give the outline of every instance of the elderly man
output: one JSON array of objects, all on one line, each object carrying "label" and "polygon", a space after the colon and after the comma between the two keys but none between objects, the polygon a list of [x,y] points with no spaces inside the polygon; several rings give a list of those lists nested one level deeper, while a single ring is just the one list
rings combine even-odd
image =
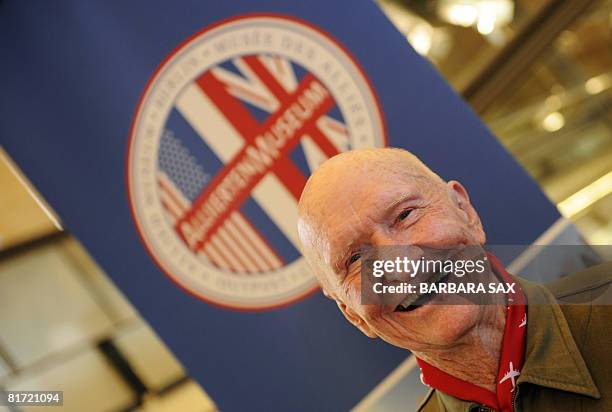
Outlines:
[{"label": "elderly man", "polygon": [[[424,304],[406,308],[398,306],[362,304],[360,260],[366,248],[387,245],[416,245],[434,248],[450,248],[462,245],[484,245],[486,238],[478,214],[471,204],[466,189],[457,181],[445,182],[413,155],[401,149],[358,149],[328,159],[310,178],[300,199],[298,228],[303,254],[317,275],[325,295],[334,300],[347,320],[369,337],[382,339],[391,344],[409,350],[417,357],[424,382],[432,388],[419,409],[425,411],[612,411],[612,333],[606,330],[610,327],[610,307],[599,304],[610,297],[606,289],[612,278],[612,266],[607,264],[543,287],[509,275],[492,256],[493,274],[501,279],[516,279],[520,285],[516,298],[528,304],[444,305]],[[599,301],[581,305],[559,305],[557,299],[571,302],[597,295]]]}]

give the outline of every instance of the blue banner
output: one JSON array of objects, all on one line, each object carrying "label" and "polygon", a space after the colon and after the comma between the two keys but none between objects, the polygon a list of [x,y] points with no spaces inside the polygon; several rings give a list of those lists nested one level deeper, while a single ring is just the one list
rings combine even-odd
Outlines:
[{"label": "blue banner", "polygon": [[387,145],[408,148],[446,179],[457,179],[466,186],[492,243],[530,243],[559,217],[537,186],[426,61],[414,52],[372,1],[236,1],[220,3],[197,1],[5,1],[0,2],[0,89],[0,142],[61,217],[67,229],[79,239],[222,410],[346,410],[358,402],[405,357],[408,353],[361,335],[319,291],[297,248],[295,221],[297,200],[309,173],[328,157],[351,148]]}]

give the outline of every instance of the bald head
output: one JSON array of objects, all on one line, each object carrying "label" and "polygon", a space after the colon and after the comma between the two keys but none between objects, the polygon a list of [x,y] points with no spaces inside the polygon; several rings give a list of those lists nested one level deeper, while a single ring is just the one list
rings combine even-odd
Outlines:
[{"label": "bald head", "polygon": [[328,291],[332,289],[329,280],[346,268],[346,259],[358,244],[411,244],[427,242],[434,238],[420,239],[427,231],[417,233],[413,230],[400,232],[395,230],[398,217],[403,220],[401,213],[408,214],[418,210],[420,214],[429,213],[429,217],[437,216],[439,222],[450,219],[461,220],[467,211],[480,227],[479,219],[469,204],[467,193],[457,181],[447,183],[410,152],[395,148],[370,148],[345,152],[331,158],[321,165],[309,179],[303,191],[298,208],[298,231],[303,253],[315,271],[324,289]]},{"label": "bald head", "polygon": [[328,197],[337,195],[339,189],[356,184],[358,180],[366,176],[377,177],[382,177],[386,179],[395,179],[403,177],[408,177],[416,179],[428,179],[430,183],[440,187],[444,186],[444,181],[413,154],[405,150],[397,148],[366,148],[341,153],[327,160],[309,178],[301,196],[298,207],[300,219],[316,223],[316,214],[312,211],[321,209],[320,202],[324,202]]}]

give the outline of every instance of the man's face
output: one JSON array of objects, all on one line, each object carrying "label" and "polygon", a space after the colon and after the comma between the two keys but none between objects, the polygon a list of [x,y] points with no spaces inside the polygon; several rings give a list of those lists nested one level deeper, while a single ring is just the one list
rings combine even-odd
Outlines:
[{"label": "man's face", "polygon": [[361,304],[361,277],[360,256],[367,247],[387,245],[413,245],[437,248],[449,248],[461,245],[480,245],[484,243],[484,236],[477,214],[471,206],[465,190],[458,182],[445,183],[420,167],[415,167],[407,157],[405,166],[400,159],[397,167],[365,168],[340,163],[319,175],[301,202],[306,202],[310,219],[315,219],[317,229],[308,234],[304,247],[316,247],[309,255],[316,254],[316,259],[308,259],[320,270],[326,294],[335,299],[346,318],[370,337],[377,336],[394,345],[416,351],[444,348],[457,344],[463,335],[476,325],[482,316],[482,306],[472,305],[451,306],[445,305],[425,305],[410,311],[400,312],[390,306]]}]

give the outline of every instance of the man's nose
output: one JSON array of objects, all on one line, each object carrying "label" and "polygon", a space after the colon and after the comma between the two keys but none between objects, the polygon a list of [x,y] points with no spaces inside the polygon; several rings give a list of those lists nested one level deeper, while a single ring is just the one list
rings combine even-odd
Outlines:
[{"label": "man's nose", "polygon": [[371,237],[370,242],[372,246],[392,246],[401,245],[405,244],[403,239],[402,239],[396,234],[390,233],[387,231],[381,229],[374,232]]},{"label": "man's nose", "polygon": [[404,233],[395,233],[383,230],[380,230],[373,233],[370,239],[372,249],[370,252],[372,258],[376,258],[378,260],[390,260],[395,261],[398,257],[402,259],[407,257],[412,260],[417,260],[424,255],[424,251],[422,247],[419,246],[406,237]]}]

